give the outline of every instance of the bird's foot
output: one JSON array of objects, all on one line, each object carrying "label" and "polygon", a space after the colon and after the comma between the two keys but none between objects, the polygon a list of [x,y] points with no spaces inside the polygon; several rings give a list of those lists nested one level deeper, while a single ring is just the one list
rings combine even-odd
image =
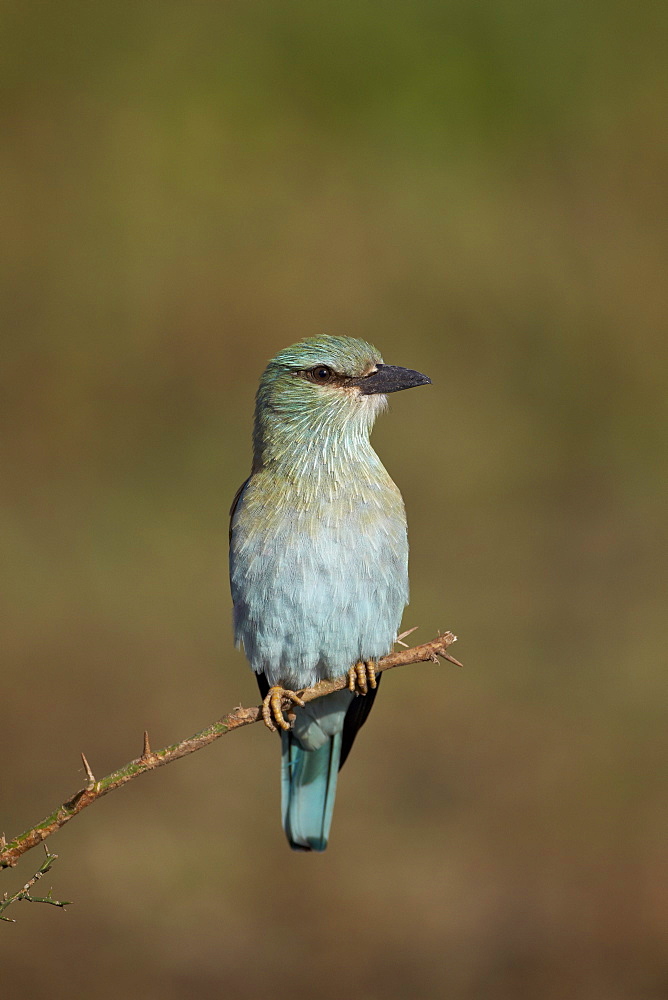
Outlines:
[{"label": "bird's foot", "polygon": [[366,695],[370,689],[375,689],[377,686],[376,674],[374,661],[360,661],[348,670],[348,688],[351,692],[359,694]]},{"label": "bird's foot", "polygon": [[262,718],[269,731],[276,732],[278,727],[285,731],[290,730],[291,726],[290,722],[286,720],[283,714],[283,701],[303,707],[305,703],[298,694],[291,690],[285,689],[279,686],[273,686],[269,690],[262,703]]}]

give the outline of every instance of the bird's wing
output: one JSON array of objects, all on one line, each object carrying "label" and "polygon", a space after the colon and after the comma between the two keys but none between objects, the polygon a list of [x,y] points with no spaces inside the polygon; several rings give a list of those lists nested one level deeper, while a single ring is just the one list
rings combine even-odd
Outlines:
[{"label": "bird's wing", "polygon": [[244,489],[249,481],[250,477],[248,477],[239,487],[234,496],[229,513],[230,520],[229,531],[229,536],[230,542],[232,535],[232,523],[234,515]]},{"label": "bird's wing", "polygon": [[359,730],[366,720],[373,706],[379,685],[383,674],[377,674],[377,687],[369,690],[365,696],[355,696],[345,715],[342,739],[341,754],[339,764],[339,769],[343,766],[351,749],[357,734]]}]

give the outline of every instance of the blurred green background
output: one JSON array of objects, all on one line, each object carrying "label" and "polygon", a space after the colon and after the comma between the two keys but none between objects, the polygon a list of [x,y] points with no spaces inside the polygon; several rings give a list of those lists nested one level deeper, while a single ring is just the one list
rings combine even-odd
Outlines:
[{"label": "blurred green background", "polygon": [[[76,900],[68,912],[18,903],[0,941],[3,995],[12,1000],[96,995],[103,1000],[287,997],[656,1000],[668,991],[668,919],[665,776],[667,370],[664,231],[668,141],[665,123],[666,4],[610,0],[349,2],[37,3],[24,0],[0,7],[3,100],[0,158],[1,296],[5,313],[0,382],[0,529],[4,682],[0,712],[1,829],[18,834],[82,784],[81,750],[101,776],[138,754],[145,726],[156,748],[189,735],[235,705],[256,703],[255,680],[232,643],[226,557],[228,502],[249,469],[253,394],[266,359],[298,338],[325,331],[369,338],[391,362],[429,373],[432,387],[393,397],[373,440],[408,503],[413,598],[404,620],[421,642],[450,627],[466,669],[426,664],[393,672],[342,776],[330,848],[323,857],[290,854],[279,826],[279,745],[256,725],[102,800],[48,842],[61,857],[50,879],[58,897]],[[40,863],[32,851],[0,886],[14,892]]]}]

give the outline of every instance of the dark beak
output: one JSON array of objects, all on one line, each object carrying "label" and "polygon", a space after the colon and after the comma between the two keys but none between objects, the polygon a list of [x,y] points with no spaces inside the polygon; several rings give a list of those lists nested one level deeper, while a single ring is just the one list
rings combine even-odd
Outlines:
[{"label": "dark beak", "polygon": [[351,384],[359,386],[361,394],[373,394],[380,393],[385,394],[426,384],[430,384],[431,380],[426,376],[416,371],[395,366],[379,364],[376,372],[364,377],[353,379]]}]

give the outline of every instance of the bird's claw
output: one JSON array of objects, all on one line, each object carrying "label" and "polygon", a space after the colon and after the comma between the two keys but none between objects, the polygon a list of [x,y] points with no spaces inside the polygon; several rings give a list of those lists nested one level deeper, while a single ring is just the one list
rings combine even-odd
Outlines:
[{"label": "bird's claw", "polygon": [[375,689],[377,685],[375,666],[374,661],[360,661],[348,670],[348,688],[351,692],[366,695],[370,689]]},{"label": "bird's claw", "polygon": [[277,727],[285,731],[290,730],[291,724],[283,716],[283,700],[303,707],[305,703],[299,695],[293,691],[276,686],[270,688],[263,701],[262,708],[262,717],[265,724],[270,731],[277,732]]}]

